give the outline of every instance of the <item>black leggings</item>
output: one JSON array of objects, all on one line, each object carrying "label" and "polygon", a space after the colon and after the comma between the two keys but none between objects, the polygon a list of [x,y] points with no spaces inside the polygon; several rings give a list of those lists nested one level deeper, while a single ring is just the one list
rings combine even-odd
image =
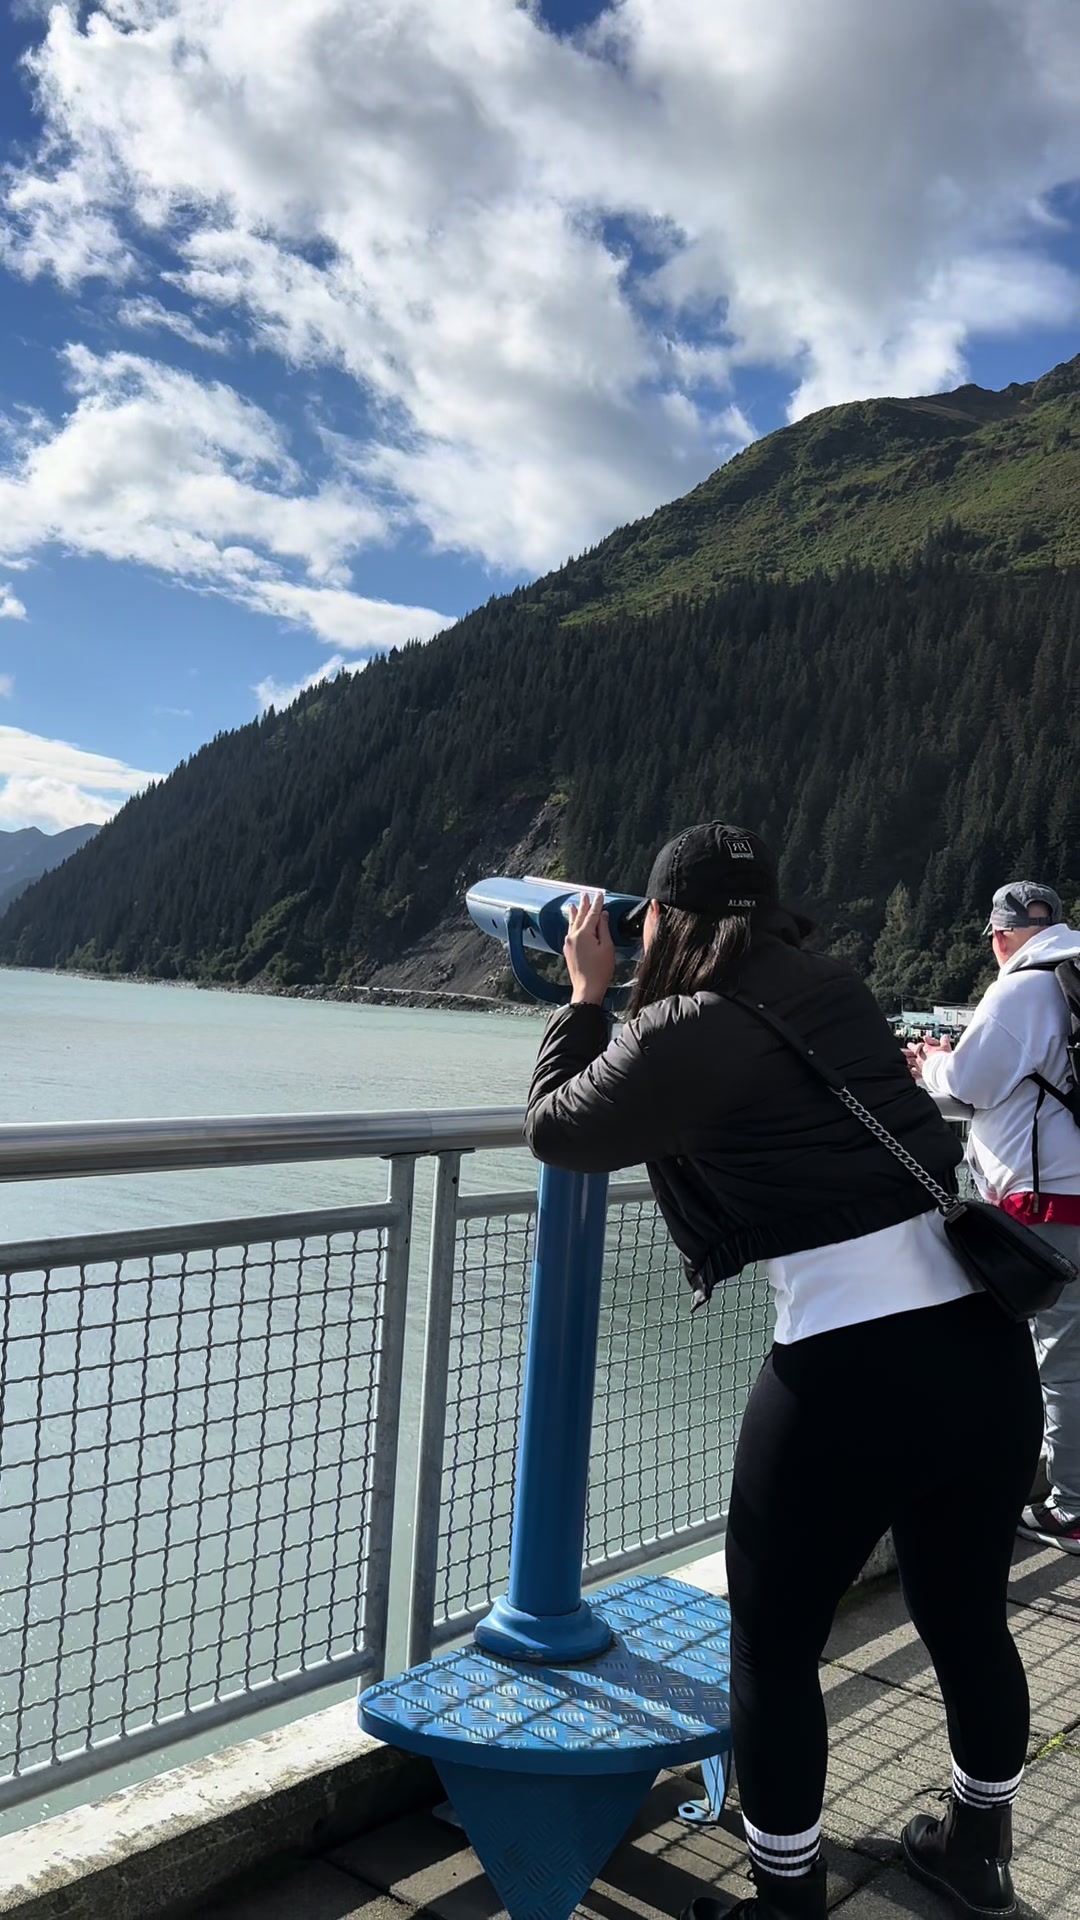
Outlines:
[{"label": "black leggings", "polygon": [[1016,1525],[1039,1459],[1044,1411],[1029,1327],[1009,1322],[986,1296],[980,1295],[775,1346],[750,1395],[737,1448],[726,1550],[732,1621],[732,1714],[735,1762],[745,1818],[770,1834],[801,1834],[820,1819],[827,1766],[827,1727],[817,1669],[838,1603],[890,1525],[910,1615],[931,1656],[945,1703],[953,1758],[968,1775],[988,1783],[1009,1780],[1023,1768],[1029,1729],[1027,1679],[1007,1625],[1006,1594]]}]

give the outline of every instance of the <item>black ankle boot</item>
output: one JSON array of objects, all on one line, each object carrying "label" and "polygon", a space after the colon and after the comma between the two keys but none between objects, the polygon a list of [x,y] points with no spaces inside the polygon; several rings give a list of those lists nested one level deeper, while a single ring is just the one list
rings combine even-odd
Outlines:
[{"label": "black ankle boot", "polygon": [[753,1869],[756,1896],[741,1902],[732,1910],[708,1895],[695,1899],[682,1915],[681,1920],[827,1920],[826,1870],[820,1858],[810,1873],[792,1877],[770,1875],[758,1867]]},{"label": "black ankle boot", "polygon": [[1012,1915],[1017,1909],[1009,1865],[1012,1855],[1012,1825],[1011,1806],[989,1809],[974,1808],[950,1795],[945,1818],[937,1820],[925,1815],[914,1816],[900,1838],[906,1867],[913,1876],[951,1901],[960,1915]]}]

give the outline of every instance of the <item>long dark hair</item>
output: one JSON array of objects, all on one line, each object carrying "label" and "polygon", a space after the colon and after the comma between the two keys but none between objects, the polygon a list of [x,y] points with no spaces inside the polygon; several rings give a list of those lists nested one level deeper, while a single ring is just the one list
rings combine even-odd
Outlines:
[{"label": "long dark hair", "polygon": [[661,905],[659,919],[648,952],[644,954],[634,984],[627,1017],[634,1018],[646,1005],[676,994],[690,995],[703,990],[722,992],[735,988],[753,938],[770,907],[765,905],[717,917]]}]

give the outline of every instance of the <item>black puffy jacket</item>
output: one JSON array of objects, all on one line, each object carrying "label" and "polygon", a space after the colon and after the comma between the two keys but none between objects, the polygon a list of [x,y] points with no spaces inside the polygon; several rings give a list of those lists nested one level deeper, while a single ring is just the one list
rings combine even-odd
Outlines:
[{"label": "black puffy jacket", "polygon": [[[545,1030],[529,1096],[525,1135],[537,1159],[573,1171],[604,1172],[644,1162],[660,1208],[686,1267],[697,1305],[707,1300],[714,1286],[753,1261],[856,1238],[913,1218],[933,1205],[925,1190],[855,1120],[797,1056],[751,1014],[713,992],[656,1001],[609,1042],[609,1018],[599,1007],[571,1006],[556,1012]],[[744,962],[738,989],[782,1017],[843,1076],[854,1093],[949,1191],[963,1147],[928,1095],[914,1083],[890,1028],[869,990],[846,965],[801,948],[799,922],[783,910],[776,910]]]}]

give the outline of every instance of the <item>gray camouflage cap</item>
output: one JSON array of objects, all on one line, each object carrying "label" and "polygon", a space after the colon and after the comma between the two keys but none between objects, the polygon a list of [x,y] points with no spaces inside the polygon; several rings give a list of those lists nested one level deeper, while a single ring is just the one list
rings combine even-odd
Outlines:
[{"label": "gray camouflage cap", "polygon": [[[1060,896],[1048,886],[1030,881],[1018,881],[1005,884],[994,893],[990,918],[983,931],[984,936],[996,929],[1001,931],[1027,929],[1037,925],[1061,923],[1064,917]],[[1044,904],[1049,910],[1048,916],[1031,916],[1030,909],[1033,904]]]}]

